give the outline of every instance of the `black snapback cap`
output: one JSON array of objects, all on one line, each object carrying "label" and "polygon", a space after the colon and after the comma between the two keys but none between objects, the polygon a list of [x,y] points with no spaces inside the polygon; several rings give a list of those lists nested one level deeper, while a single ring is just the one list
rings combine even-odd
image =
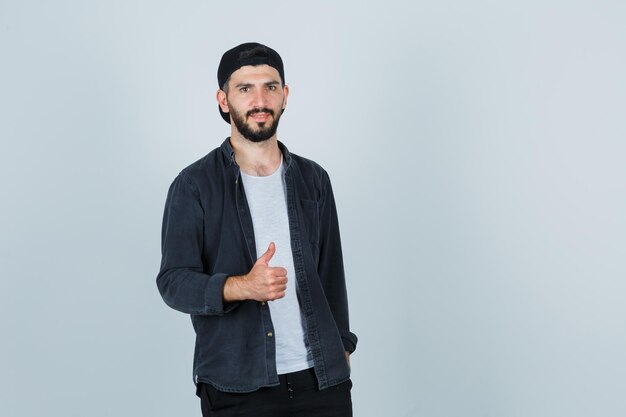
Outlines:
[{"label": "black snapback cap", "polygon": [[[259,43],[251,42],[241,44],[225,52],[222,57],[218,69],[217,78],[219,87],[221,90],[233,72],[246,65],[268,65],[274,68],[279,72],[283,85],[285,84],[284,70],[282,60],[279,54],[273,49]],[[220,106],[218,105],[219,112],[224,120],[230,124],[230,118],[229,114],[222,111]]]}]

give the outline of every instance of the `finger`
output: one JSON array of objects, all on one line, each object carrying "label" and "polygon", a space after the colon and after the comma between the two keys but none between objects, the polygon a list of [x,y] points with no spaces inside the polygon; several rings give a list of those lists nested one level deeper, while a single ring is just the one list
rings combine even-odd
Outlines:
[{"label": "finger", "polygon": [[266,252],[258,258],[257,263],[260,262],[266,265],[269,265],[269,262],[275,253],[276,248],[274,242],[271,242]]},{"label": "finger", "polygon": [[282,276],[287,276],[287,271],[285,268],[281,267],[271,267],[270,270],[271,275],[275,277]]},{"label": "finger", "polygon": [[267,281],[267,285],[272,286],[286,286],[288,281],[287,277],[283,277],[274,277],[270,279]]},{"label": "finger", "polygon": [[284,297],[286,293],[286,285],[273,285],[270,292],[269,291],[267,296],[269,301],[272,301]]}]

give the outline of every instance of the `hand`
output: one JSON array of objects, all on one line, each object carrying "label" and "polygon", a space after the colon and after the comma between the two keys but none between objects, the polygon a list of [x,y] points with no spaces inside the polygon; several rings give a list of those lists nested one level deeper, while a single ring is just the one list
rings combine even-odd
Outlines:
[{"label": "hand", "polygon": [[287,278],[287,269],[280,267],[270,267],[269,262],[275,253],[276,250],[275,245],[272,241],[267,250],[255,263],[249,273],[243,276],[232,276],[227,279],[224,286],[224,300],[229,301],[250,299],[262,302],[271,301],[285,297]]}]

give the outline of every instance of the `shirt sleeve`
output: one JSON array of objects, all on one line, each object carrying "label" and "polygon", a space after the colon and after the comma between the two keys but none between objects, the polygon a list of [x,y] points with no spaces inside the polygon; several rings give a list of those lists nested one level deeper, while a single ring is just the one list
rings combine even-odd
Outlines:
[{"label": "shirt sleeve", "polygon": [[223,303],[223,286],[229,275],[225,273],[205,274],[202,259],[202,253],[204,234],[204,210],[200,201],[197,187],[182,171],[170,186],[165,206],[162,229],[162,258],[160,271],[157,277],[157,286],[162,297],[167,305],[181,312],[196,315],[223,315],[236,307],[238,303]]},{"label": "shirt sleeve", "polygon": [[351,353],[356,349],[357,336],[350,331],[347,293],[337,212],[331,184],[328,174],[324,170],[322,178],[322,197],[320,219],[320,254],[318,266],[318,272],[323,284],[325,294],[344,345],[345,350]]}]

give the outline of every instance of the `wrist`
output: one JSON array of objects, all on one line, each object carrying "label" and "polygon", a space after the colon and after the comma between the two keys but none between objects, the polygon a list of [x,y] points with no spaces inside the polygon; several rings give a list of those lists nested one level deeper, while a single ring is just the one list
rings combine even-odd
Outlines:
[{"label": "wrist", "polygon": [[226,280],[224,284],[223,295],[224,302],[241,301],[246,299],[246,294],[245,287],[246,275],[242,275],[240,276],[229,276]]}]

